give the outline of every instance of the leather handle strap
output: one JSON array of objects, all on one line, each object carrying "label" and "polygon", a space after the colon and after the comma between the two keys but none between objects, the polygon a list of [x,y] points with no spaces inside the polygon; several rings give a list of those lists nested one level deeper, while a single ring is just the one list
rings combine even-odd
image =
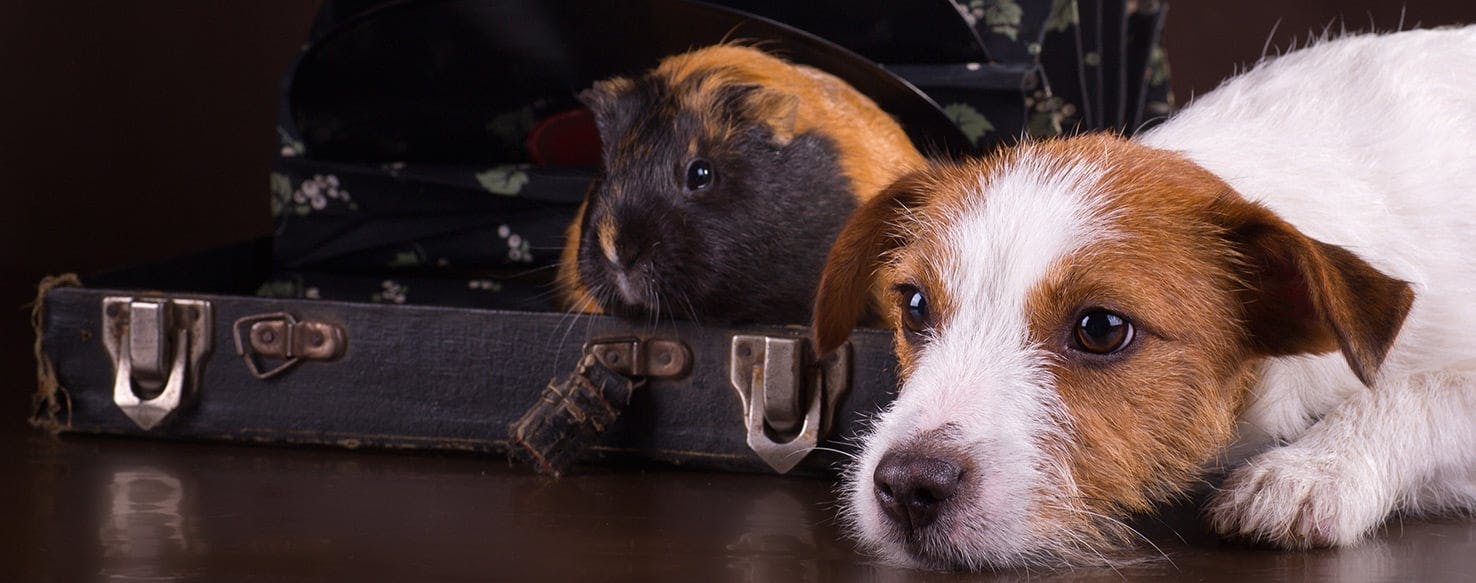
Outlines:
[{"label": "leather handle strap", "polygon": [[572,373],[565,377],[551,381],[541,392],[536,402],[516,421],[509,425],[510,449],[513,456],[533,464],[540,474],[557,477],[568,471],[587,447],[602,433],[614,423],[629,403],[633,392],[644,380],[623,375],[610,369],[593,354],[587,352]]}]

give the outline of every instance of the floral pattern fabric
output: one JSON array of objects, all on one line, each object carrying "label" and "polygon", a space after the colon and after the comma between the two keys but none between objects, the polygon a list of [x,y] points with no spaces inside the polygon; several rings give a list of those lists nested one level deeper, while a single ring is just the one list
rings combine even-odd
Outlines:
[{"label": "floral pattern fabric", "polygon": [[295,155],[279,157],[269,179],[274,220],[274,264],[278,274],[257,291],[265,296],[389,303],[413,303],[537,310],[552,309],[549,281],[568,225],[593,175],[590,171],[536,169],[524,163],[472,167],[399,163],[362,165],[328,162]]},{"label": "floral pattern fabric", "polygon": [[1006,143],[1018,136],[1046,137],[1098,130],[1113,130],[1130,134],[1150,126],[1172,111],[1174,102],[1169,83],[1168,66],[1161,39],[1166,3],[1160,0],[951,0],[964,20],[974,29],[996,67],[1023,67],[1030,71],[1019,91],[1004,90],[1004,97],[992,91],[925,90],[939,102],[967,135],[983,148]]}]

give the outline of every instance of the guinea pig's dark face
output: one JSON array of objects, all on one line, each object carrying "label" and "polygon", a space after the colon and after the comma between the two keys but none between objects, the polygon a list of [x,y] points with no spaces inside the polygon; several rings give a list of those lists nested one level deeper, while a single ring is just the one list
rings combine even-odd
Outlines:
[{"label": "guinea pig's dark face", "polygon": [[590,294],[609,312],[630,317],[673,317],[703,321],[797,323],[805,321],[828,246],[856,203],[839,168],[836,149],[828,138],[816,132],[780,138],[769,116],[775,108],[755,106],[756,99],[777,99],[754,85],[724,85],[697,99],[689,89],[650,75],[631,81],[605,82],[580,96],[594,111],[604,146],[604,172],[590,195],[579,240],[578,271]]}]

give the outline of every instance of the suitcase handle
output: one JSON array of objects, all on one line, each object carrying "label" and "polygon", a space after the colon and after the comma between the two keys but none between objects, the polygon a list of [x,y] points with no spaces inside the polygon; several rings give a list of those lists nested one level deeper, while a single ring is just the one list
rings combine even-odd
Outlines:
[{"label": "suitcase handle", "polygon": [[516,421],[509,425],[510,450],[514,455],[532,463],[540,474],[557,477],[565,473],[596,438],[615,422],[628,404],[635,389],[644,385],[648,378],[676,378],[686,375],[692,356],[686,345],[678,341],[622,337],[595,341],[585,345],[583,356],[573,372],[564,378],[552,380],[540,393],[538,400]]}]

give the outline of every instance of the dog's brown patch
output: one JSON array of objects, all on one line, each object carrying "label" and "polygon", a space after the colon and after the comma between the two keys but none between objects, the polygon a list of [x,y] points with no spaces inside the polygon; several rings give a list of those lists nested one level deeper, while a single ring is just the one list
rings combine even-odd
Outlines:
[{"label": "dog's brown patch", "polygon": [[1252,204],[1236,196],[1225,195],[1216,200],[1210,211],[1235,245],[1243,264],[1244,291],[1240,295],[1255,351],[1270,356],[1341,351],[1349,365],[1361,381],[1371,386],[1413,303],[1415,293],[1409,284],[1383,274],[1348,250],[1308,237],[1261,205]]},{"label": "dog's brown patch", "polygon": [[[1236,414],[1253,381],[1254,357],[1247,349],[1239,302],[1232,292],[1240,283],[1233,267],[1234,249],[1204,212],[1229,186],[1187,160],[1113,137],[1094,136],[1050,144],[1031,154],[1090,163],[1109,169],[1098,187],[1106,194],[1104,214],[1112,217],[1109,235],[1082,248],[1055,266],[1026,300],[1032,338],[1058,357],[1053,370],[1057,389],[1072,421],[1069,465],[1086,507],[1103,514],[1147,510],[1152,503],[1176,494],[1196,475],[1201,465],[1232,439]],[[1124,314],[1135,326],[1135,338],[1123,352],[1105,357],[1087,354],[1074,348],[1073,327],[1085,311],[1100,308]]]},{"label": "dog's brown patch", "polygon": [[[1027,304],[1034,339],[1062,356],[1055,370],[1057,389],[1073,421],[1075,439],[1071,465],[1082,495],[1103,511],[1140,511],[1183,490],[1206,462],[1234,438],[1235,421],[1256,378],[1256,366],[1264,357],[1343,351],[1354,371],[1368,383],[1394,339],[1413,298],[1407,285],[1380,273],[1344,249],[1310,239],[1266,208],[1245,199],[1219,178],[1181,156],[1104,135],[1059,142],[1037,153],[1069,160],[1092,160],[1108,169],[1100,189],[1107,194],[1115,234],[1078,251],[1051,271]],[[1123,312],[1136,324],[1137,340],[1116,359],[1089,358],[1069,348],[1074,320],[1091,307]]]}]

